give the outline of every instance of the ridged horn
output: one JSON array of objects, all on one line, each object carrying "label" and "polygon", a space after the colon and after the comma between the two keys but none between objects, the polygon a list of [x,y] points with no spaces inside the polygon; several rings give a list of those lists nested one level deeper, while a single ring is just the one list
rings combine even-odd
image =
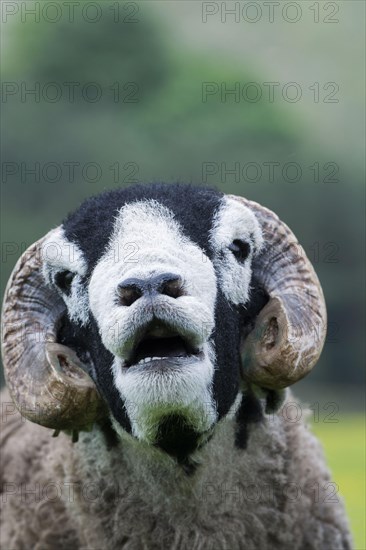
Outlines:
[{"label": "ridged horn", "polygon": [[281,389],[293,384],[308,374],[318,360],[325,340],[327,320],[324,296],[317,276],[303,249],[290,229],[271,211],[255,202],[236,196],[230,196],[253,211],[261,225],[265,246],[261,254],[254,260],[253,273],[259,283],[267,292],[270,299],[258,316],[254,327],[243,343],[242,350],[243,378],[265,388],[276,390]]},{"label": "ridged horn", "polygon": [[103,408],[102,401],[93,382],[74,351],[67,347],[57,343],[57,330],[61,319],[65,314],[65,306],[61,298],[45,283],[42,272],[42,245],[46,239],[52,239],[53,230],[29,247],[19,259],[10,277],[5,293],[2,315],[2,352],[6,382],[13,400],[23,416],[34,422],[56,430],[68,430],[77,431],[87,429],[99,418],[103,416]]}]

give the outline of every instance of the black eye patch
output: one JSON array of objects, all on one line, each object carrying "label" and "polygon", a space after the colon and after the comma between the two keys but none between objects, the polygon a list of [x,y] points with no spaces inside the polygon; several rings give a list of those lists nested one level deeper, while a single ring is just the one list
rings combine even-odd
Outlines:
[{"label": "black eye patch", "polygon": [[250,253],[251,249],[251,248],[250,244],[244,241],[237,239],[235,239],[228,247],[231,251],[237,260],[238,262],[242,263],[246,260]]},{"label": "black eye patch", "polygon": [[68,295],[69,295],[71,287],[71,284],[73,280],[75,274],[70,271],[66,270],[59,272],[55,275],[54,281],[55,283],[62,292]]}]

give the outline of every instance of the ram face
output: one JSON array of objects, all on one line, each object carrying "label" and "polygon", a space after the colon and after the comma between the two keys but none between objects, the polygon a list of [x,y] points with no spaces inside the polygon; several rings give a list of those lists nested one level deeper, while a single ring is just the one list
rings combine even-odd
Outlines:
[{"label": "ram face", "polygon": [[75,432],[89,428],[95,421],[103,426],[109,417],[120,438],[133,437],[184,460],[209,438],[220,419],[236,416],[239,425],[251,418],[259,405],[254,396],[262,395],[272,402],[279,391],[305,375],[315,363],[323,345],[325,329],[325,306],[319,282],[306,256],[290,230],[271,212],[255,203],[210,189],[183,185],[149,184],[109,192],[88,200],[59,226],[25,252],[14,269],[5,297],[3,320],[3,352],[7,382],[13,398],[24,416],[47,427]]}]

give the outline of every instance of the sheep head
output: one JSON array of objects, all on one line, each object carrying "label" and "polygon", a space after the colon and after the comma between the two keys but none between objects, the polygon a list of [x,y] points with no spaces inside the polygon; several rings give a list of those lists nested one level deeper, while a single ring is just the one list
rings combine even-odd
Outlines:
[{"label": "sheep head", "polygon": [[251,201],[202,187],[152,184],[108,192],[86,201],[58,227],[30,247],[17,263],[8,284],[3,307],[3,355],[7,384],[14,400],[23,415],[33,421],[56,430],[83,430],[109,415],[117,433],[130,435],[173,453],[179,437],[194,449],[207,438],[219,420],[236,414],[245,398],[245,389],[253,387],[265,392],[281,390],[305,376],[316,363],[324,342],[326,322],[324,299],[318,279],[308,259],[289,228],[271,211]]}]

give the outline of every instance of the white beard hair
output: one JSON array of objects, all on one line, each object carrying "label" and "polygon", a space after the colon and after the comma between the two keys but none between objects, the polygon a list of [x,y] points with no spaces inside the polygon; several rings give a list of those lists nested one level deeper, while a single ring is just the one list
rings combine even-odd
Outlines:
[{"label": "white beard hair", "polygon": [[212,396],[212,383],[214,366],[212,348],[207,343],[204,347],[204,359],[180,366],[176,370],[173,366],[169,372],[159,373],[158,377],[155,372],[122,368],[119,358],[114,359],[112,367],[114,382],[124,403],[126,411],[131,423],[133,435],[139,439],[153,444],[162,417],[172,413],[180,413],[197,432],[202,433],[210,429],[217,419],[217,412]]}]

